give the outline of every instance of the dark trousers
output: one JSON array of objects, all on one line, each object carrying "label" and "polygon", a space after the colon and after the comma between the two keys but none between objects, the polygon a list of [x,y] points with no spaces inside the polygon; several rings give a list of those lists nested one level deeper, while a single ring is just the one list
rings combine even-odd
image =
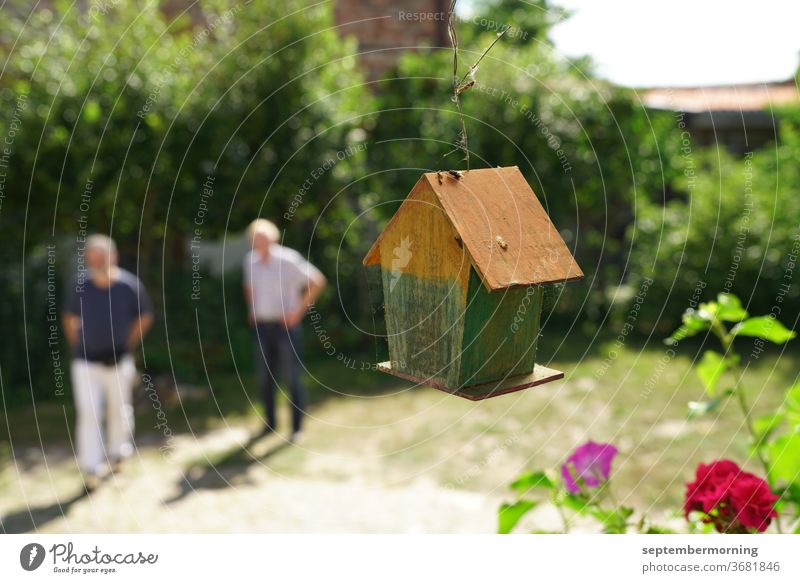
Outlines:
[{"label": "dark trousers", "polygon": [[292,408],[292,430],[296,432],[301,430],[302,420],[307,398],[306,393],[301,381],[300,338],[300,326],[288,329],[280,323],[268,322],[261,322],[256,324],[256,364],[262,395],[267,423],[270,428],[274,429],[276,424],[275,407],[275,393],[279,375],[288,383],[290,404]]}]

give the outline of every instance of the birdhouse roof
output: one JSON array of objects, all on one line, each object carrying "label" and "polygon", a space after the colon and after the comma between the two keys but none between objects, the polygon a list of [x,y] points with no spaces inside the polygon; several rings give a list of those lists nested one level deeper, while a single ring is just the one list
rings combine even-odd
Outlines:
[{"label": "birdhouse roof", "polygon": [[[448,172],[433,172],[424,174],[419,180],[427,182],[463,244],[475,269],[488,289],[492,291],[515,286],[558,283],[583,278],[583,273],[536,196],[518,168],[514,167],[478,169],[460,172],[460,178]],[[373,265],[380,262],[380,242],[385,233],[392,229],[399,214],[413,211],[413,205],[403,204],[364,258],[363,265]]]}]

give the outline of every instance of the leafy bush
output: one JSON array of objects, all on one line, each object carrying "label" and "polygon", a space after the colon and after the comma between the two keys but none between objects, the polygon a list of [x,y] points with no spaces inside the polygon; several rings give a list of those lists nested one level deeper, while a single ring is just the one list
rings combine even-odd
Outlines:
[{"label": "leafy bush", "polygon": [[[731,294],[719,294],[716,301],[704,303],[683,313],[683,323],[666,341],[673,347],[688,337],[705,334],[714,336],[722,345],[722,353],[707,349],[695,367],[707,398],[701,402],[689,402],[689,417],[708,414],[732,397],[737,403],[750,439],[751,451],[762,467],[767,480],[743,470],[732,460],[718,460],[698,466],[694,482],[688,482],[683,511],[692,532],[710,532],[711,527],[719,533],[740,534],[765,532],[774,522],[777,532],[800,532],[800,382],[789,388],[782,404],[776,409],[756,417],[749,402],[748,389],[742,384],[741,356],[734,351],[734,339],[742,337],[756,338],[756,349],[767,342],[783,344],[797,336],[773,316],[749,316],[738,297]],[[557,508],[562,519],[562,533],[570,530],[570,515],[592,518],[608,533],[662,533],[668,530],[649,522],[646,515],[635,516],[635,509],[617,503],[611,491],[611,467],[618,450],[611,444],[599,444],[589,441],[576,449],[563,464],[560,479],[553,473],[536,470],[525,473],[510,485],[519,496],[515,502],[501,505],[498,516],[500,533],[508,533],[542,501],[534,496],[538,492],[549,492],[549,502]]]},{"label": "leafy bush", "polygon": [[795,271],[800,248],[800,197],[797,192],[800,176],[796,162],[800,146],[800,135],[795,126],[787,121],[780,126],[780,143],[774,147],[751,153],[742,160],[735,159],[722,150],[687,152],[690,157],[679,157],[672,164],[686,173],[674,185],[676,190],[686,194],[663,203],[644,200],[638,207],[636,219],[628,229],[630,253],[630,286],[636,289],[646,277],[654,280],[637,324],[641,330],[667,332],[677,324],[670,314],[679,314],[687,307],[692,290],[701,282],[719,282],[720,290],[741,296],[746,306],[754,311],[773,314],[787,321],[796,321],[800,310],[800,290]]},{"label": "leafy bush", "polygon": [[[3,9],[0,38],[6,60],[0,88],[4,114],[0,120],[0,136],[15,132],[0,210],[0,258],[9,268],[1,280],[7,337],[0,355],[5,387],[33,387],[40,397],[50,394],[48,367],[27,367],[19,355],[26,351],[32,362],[49,362],[45,296],[33,289],[25,299],[17,276],[21,257],[44,254],[44,244],[57,247],[59,285],[72,275],[74,250],[85,232],[108,232],[119,242],[122,264],[139,272],[165,321],[170,321],[168,274],[186,269],[190,262],[186,243],[196,236],[200,244],[241,229],[257,215],[274,217],[286,231],[287,242],[307,251],[318,263],[334,265],[343,230],[357,213],[346,198],[334,195],[354,177],[361,153],[337,159],[337,153],[364,140],[358,130],[370,100],[356,67],[354,41],[343,41],[331,27],[331,6],[293,0],[279,3],[262,0],[239,4],[215,0],[202,2],[202,19],[192,21],[186,13],[168,21],[155,1],[136,0],[123,2],[95,2],[80,10],[64,0],[35,10],[22,1]],[[282,218],[305,181],[311,181],[292,215]],[[311,180],[312,173],[331,158],[337,163]],[[325,226],[309,236],[324,208]],[[359,285],[347,279],[343,286],[350,297]],[[212,335],[222,339],[227,331],[221,326]],[[179,353],[183,337],[171,336]],[[227,300],[241,303],[240,292]]]}]

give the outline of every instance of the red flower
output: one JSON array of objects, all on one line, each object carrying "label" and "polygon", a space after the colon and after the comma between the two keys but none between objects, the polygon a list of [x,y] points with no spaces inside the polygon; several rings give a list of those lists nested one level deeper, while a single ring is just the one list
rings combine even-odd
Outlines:
[{"label": "red flower", "polygon": [[729,460],[720,460],[707,464],[700,464],[697,469],[695,481],[687,484],[686,500],[684,506],[685,516],[694,511],[705,513],[704,522],[713,524],[718,532],[734,533],[751,532],[763,532],[777,515],[774,506],[779,497],[772,493],[767,483],[760,478],[750,473],[742,471],[737,464]]}]

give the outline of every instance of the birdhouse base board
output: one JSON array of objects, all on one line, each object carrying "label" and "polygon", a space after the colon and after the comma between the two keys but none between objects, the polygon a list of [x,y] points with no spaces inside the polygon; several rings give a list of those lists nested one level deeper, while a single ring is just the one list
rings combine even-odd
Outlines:
[{"label": "birdhouse base board", "polygon": [[377,369],[406,380],[414,382],[420,385],[431,386],[442,391],[471,400],[476,401],[498,396],[536,386],[564,378],[564,373],[560,371],[535,364],[534,372],[528,374],[512,376],[501,380],[455,388],[445,386],[437,381],[404,373],[392,368],[391,363],[387,361],[377,364]]}]

